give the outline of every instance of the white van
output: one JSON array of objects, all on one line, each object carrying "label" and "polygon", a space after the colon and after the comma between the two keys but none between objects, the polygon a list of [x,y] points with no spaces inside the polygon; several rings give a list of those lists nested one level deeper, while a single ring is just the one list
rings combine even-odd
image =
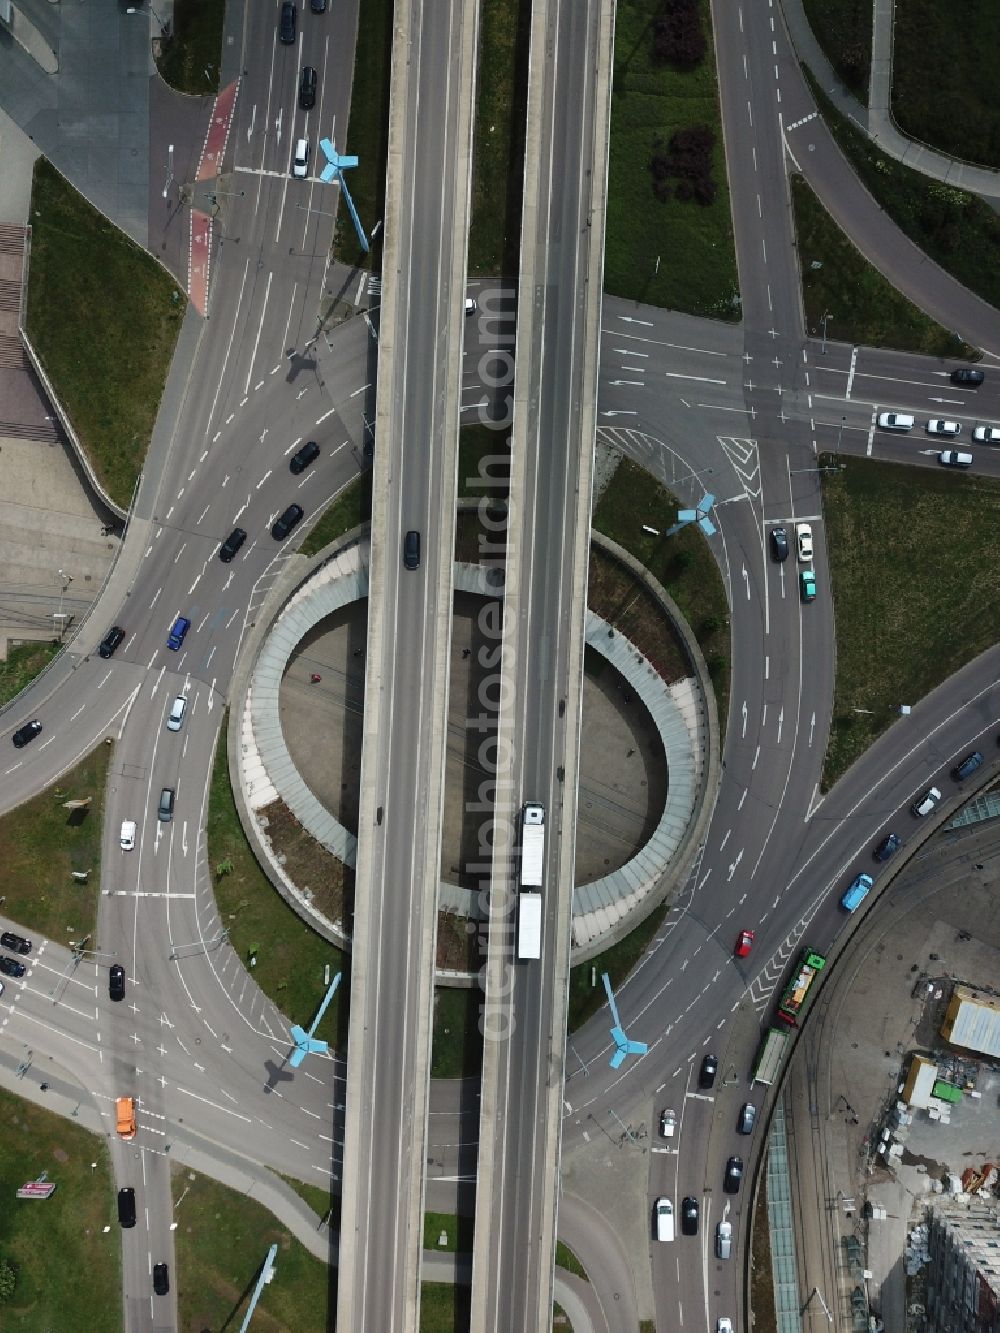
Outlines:
[{"label": "white van", "polygon": [[656,1202],[654,1213],[655,1217],[656,1233],[657,1240],[661,1242],[673,1242],[675,1233],[674,1228],[674,1218],[672,1201],[662,1196]]},{"label": "white van", "polygon": [[881,414],[877,417],[877,424],[880,429],[901,432],[908,432],[912,430],[916,421],[913,415],[890,412]]}]

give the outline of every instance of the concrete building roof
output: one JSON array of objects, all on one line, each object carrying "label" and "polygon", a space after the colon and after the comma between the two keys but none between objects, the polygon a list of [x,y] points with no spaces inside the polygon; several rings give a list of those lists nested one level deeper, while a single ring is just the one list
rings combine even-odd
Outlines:
[{"label": "concrete building roof", "polygon": [[1000,1000],[984,995],[962,986],[956,986],[942,1025],[941,1034],[951,1044],[996,1058],[1000,1056]]}]

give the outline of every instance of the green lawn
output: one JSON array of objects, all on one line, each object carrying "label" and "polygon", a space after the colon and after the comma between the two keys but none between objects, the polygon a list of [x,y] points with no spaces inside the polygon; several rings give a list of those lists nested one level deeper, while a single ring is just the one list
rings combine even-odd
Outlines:
[{"label": "green lawn", "polygon": [[435,1000],[432,1045],[432,1078],[457,1078],[478,1074],[482,1066],[482,1038],[479,1028],[480,1007],[484,998],[478,986],[462,988],[440,986],[435,988]]},{"label": "green lawn", "polygon": [[318,554],[323,548],[361,523],[371,523],[371,471],[367,470],[346,486],[334,500],[317,523],[309,532],[300,548],[301,553],[307,556]]},{"label": "green lawn", "polygon": [[589,1281],[585,1268],[571,1249],[561,1241],[557,1241],[555,1261],[557,1266],[579,1277],[585,1281]]},{"label": "green lawn", "polygon": [[170,38],[162,44],[160,58],[156,66],[167,84],[183,93],[202,95],[217,92],[219,84],[225,4],[225,0],[174,0]]},{"label": "green lawn", "polygon": [[[237,1330],[245,1317],[256,1280],[271,1243],[278,1243],[275,1277],[264,1288],[251,1325],[256,1333],[325,1333],[332,1325],[331,1293],[336,1272],[311,1254],[260,1204],[188,1169],[175,1169],[171,1175],[176,1217],[176,1272],[170,1276],[178,1297],[179,1327],[182,1333],[203,1333],[207,1330]],[[61,1326],[67,1330],[82,1327],[78,1322]]]},{"label": "green lawn", "polygon": [[940,0],[908,0],[895,6],[892,69],[892,114],[901,132],[950,156],[1000,169],[1000,106],[997,102],[993,61],[985,56],[987,52],[1000,53],[1000,7],[995,0],[963,0],[959,14]]},{"label": "green lawn", "polygon": [[471,276],[517,276],[521,219],[528,42],[530,26],[530,0],[480,0],[480,48],[477,78],[473,174],[468,269]]},{"label": "green lawn", "polygon": [[1000,247],[1000,216],[978,197],[931,179],[886,156],[846,118],[841,116],[806,69],[807,78],[819,108],[843,152],[874,199],[909,238],[956,279],[992,305],[1000,307],[1000,264],[996,263]]},{"label": "green lawn", "polygon": [[102,484],[117,503],[127,508],[146,454],[187,301],[168,273],[99,213],[42,157],[35,164],[31,209],[32,240],[27,310],[27,330]]},{"label": "green lawn", "polygon": [[897,290],[862,255],[834,221],[801,176],[792,175],[792,191],[800,270],[808,332],[817,338],[821,336],[823,315],[828,313],[827,336],[838,341],[877,347],[888,347],[942,357],[975,356],[975,350],[957,341],[954,334],[935,322]]},{"label": "green lawn", "polygon": [[0,704],[10,701],[35,679],[61,649],[57,642],[33,641],[9,648],[5,662],[0,660]]},{"label": "green lawn", "polygon": [[814,34],[834,68],[844,83],[864,105],[868,104],[871,56],[871,39],[873,19],[873,0],[803,0],[803,6]]},{"label": "green lawn", "polygon": [[[578,1029],[608,1001],[601,974],[608,972],[613,989],[619,988],[640,960],[667,915],[668,907],[663,904],[657,908],[623,939],[587,962],[571,969],[570,978],[567,1029],[571,1034]],[[571,1069],[575,1058],[570,1051],[567,1056]],[[591,975],[596,969],[596,985],[591,985]]]},{"label": "green lawn", "polygon": [[316,1033],[335,1046],[346,1047],[347,1016],[350,981],[347,966],[350,958],[323,939],[289,908],[261,869],[248,844],[236,811],[229,780],[227,761],[226,728],[223,723],[213,771],[207,822],[209,863],[222,924],[228,929],[230,942],[246,966],[253,951],[257,961],[252,973],[255,982],[278,1006],[287,1017],[307,1027],[325,993],[324,968],[329,963],[331,976],[342,970],[342,981]]},{"label": "green lawn", "polygon": [[[441,1253],[472,1252],[474,1220],[471,1216],[464,1217],[434,1212],[426,1212],[424,1218],[424,1249]],[[438,1244],[442,1233],[446,1234],[447,1240],[444,1245]]]},{"label": "green lawn", "polygon": [[594,519],[594,527],[629,551],[666,588],[687,620],[706,659],[717,697],[720,728],[724,736],[728,706],[730,667],[729,611],[722,579],[708,543],[696,526],[688,526],[671,538],[654,537],[642,530],[645,523],[662,533],[675,522],[678,506],[676,498],[631,460],[623,459],[599,502]]},{"label": "green lawn", "polygon": [[1000,610],[995,587],[995,568],[1000,557],[1000,481],[991,478],[850,458],[844,471],[823,474],[823,503],[835,603],[837,658],[833,723],[822,785],[828,789],[898,715],[899,704],[913,704],[1000,637]]},{"label": "green lawn", "polygon": [[509,489],[509,467],[510,463],[509,430],[498,431],[481,422],[461,426],[459,440],[458,498],[477,498],[484,497],[494,500],[506,499]]},{"label": "green lawn", "polygon": [[[119,1333],[122,1327],[121,1292],[121,1233],[117,1219],[116,1200],[106,1140],[84,1130],[75,1123],[0,1089],[0,1195],[5,1203],[0,1212],[0,1259],[14,1265],[18,1274],[12,1299],[0,1304],[0,1327],[7,1333],[60,1333],[86,1329],[88,1333]],[[16,1200],[16,1188],[46,1171],[56,1190],[48,1200]]]},{"label": "green lawn", "polygon": [[[391,69],[393,0],[367,0],[360,12],[356,45],[351,103],[345,144],[340,131],[337,143],[338,151],[359,156],[359,165],[346,172],[348,187],[363,227],[370,240],[373,227],[383,219],[388,135],[389,94]],[[340,200],[333,247],[336,259],[378,271],[381,265],[381,241],[378,237],[367,257],[361,252],[346,202]]]},{"label": "green lawn", "polygon": [[[34,933],[44,934],[62,946],[94,934],[102,879],[101,852],[107,772],[114,748],[101,743],[55,785],[0,818],[0,863],[3,867],[2,892],[4,913]],[[66,800],[90,798],[89,809],[65,810]],[[72,872],[91,871],[87,884],[73,881]]]},{"label": "green lawn", "polygon": [[444,1283],[423,1282],[421,1286],[420,1333],[463,1333],[470,1328],[471,1308],[471,1289],[467,1286]]},{"label": "green lawn", "polygon": [[[616,23],[614,80],[611,122],[605,289],[610,294],[686,312],[732,320],[739,319],[738,284],[708,2],[702,0],[702,15],[709,48],[704,62],[692,72],[680,72],[652,61],[650,23],[661,9],[661,0],[618,0]],[[676,130],[704,125],[715,132],[713,177],[719,187],[713,203],[706,207],[672,198],[664,204],[654,196],[649,165],[657,139],[668,140]]]}]

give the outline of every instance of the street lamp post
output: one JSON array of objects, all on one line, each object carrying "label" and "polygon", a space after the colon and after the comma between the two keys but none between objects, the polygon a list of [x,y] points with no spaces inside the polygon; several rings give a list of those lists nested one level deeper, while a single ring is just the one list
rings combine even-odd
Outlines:
[{"label": "street lamp post", "polygon": [[846,424],[846,414],[841,418],[841,423],[838,434],[837,451],[839,452],[840,450],[843,432]]},{"label": "street lamp post", "polygon": [[166,200],[171,185],[174,181],[173,160],[174,147],[172,143],[168,147],[168,175],[162,193],[162,197]]},{"label": "street lamp post", "polygon": [[65,629],[65,618],[63,612],[64,597],[69,585],[73,580],[73,576],[67,573],[63,570],[59,568],[58,575],[61,581],[61,586],[59,608],[54,617],[59,622],[60,638],[61,639]]},{"label": "street lamp post", "polygon": [[821,318],[822,332],[822,354],[826,355],[827,328],[827,324],[829,317],[829,312],[824,312]]}]

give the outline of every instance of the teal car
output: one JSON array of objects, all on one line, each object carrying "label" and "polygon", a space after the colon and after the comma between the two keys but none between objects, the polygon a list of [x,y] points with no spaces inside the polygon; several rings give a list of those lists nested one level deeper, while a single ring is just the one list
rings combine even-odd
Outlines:
[{"label": "teal car", "polygon": [[805,569],[800,572],[800,586],[801,598],[803,602],[812,602],[816,597],[817,587],[815,573],[813,569]]},{"label": "teal car", "polygon": [[867,895],[873,885],[873,877],[863,872],[854,880],[841,900],[842,907],[849,912],[854,912]]}]

